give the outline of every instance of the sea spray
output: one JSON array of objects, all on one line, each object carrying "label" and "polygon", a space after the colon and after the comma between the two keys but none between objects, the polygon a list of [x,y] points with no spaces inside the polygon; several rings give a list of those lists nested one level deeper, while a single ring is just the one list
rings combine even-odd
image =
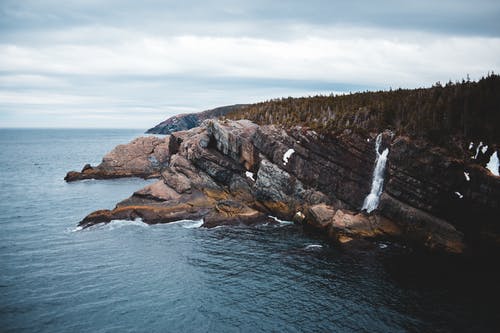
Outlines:
[{"label": "sea spray", "polygon": [[367,196],[364,201],[362,209],[367,211],[369,213],[377,208],[379,203],[380,198],[383,188],[385,166],[387,161],[387,157],[390,149],[386,148],[381,154],[379,151],[382,140],[382,134],[379,134],[376,138],[375,147],[376,155],[375,166],[372,177],[372,184],[370,193]]}]

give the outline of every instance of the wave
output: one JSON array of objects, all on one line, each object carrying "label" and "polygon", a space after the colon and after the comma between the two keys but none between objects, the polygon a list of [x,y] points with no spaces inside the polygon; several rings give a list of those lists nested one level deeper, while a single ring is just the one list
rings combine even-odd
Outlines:
[{"label": "wave", "polygon": [[184,228],[189,229],[200,228],[203,224],[204,223],[203,219],[199,219],[201,220],[181,220],[168,223],[166,224],[169,225],[179,225]]},{"label": "wave", "polygon": [[311,244],[304,247],[305,252],[306,251],[312,251],[319,250],[323,248],[323,246],[319,244]]},{"label": "wave", "polygon": [[279,219],[277,217],[269,215],[270,219],[271,218],[280,224],[285,225],[295,224],[294,223],[293,221],[287,221]]}]

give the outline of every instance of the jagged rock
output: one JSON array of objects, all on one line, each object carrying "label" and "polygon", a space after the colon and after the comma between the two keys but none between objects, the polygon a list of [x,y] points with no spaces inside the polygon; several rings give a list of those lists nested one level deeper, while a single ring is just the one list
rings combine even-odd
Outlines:
[{"label": "jagged rock", "polygon": [[88,164],[84,166],[81,172],[72,171],[68,172],[65,178],[68,182],[85,179],[104,179],[111,178],[130,177],[134,176],[144,178],[152,178],[159,177],[161,168],[168,162],[169,156],[168,142],[169,138],[162,139],[155,137],[141,137],[135,139],[128,144],[116,146],[110,153],[105,155],[101,163],[97,166],[93,167]]},{"label": "jagged rock", "polygon": [[170,134],[179,131],[189,130],[190,129],[201,125],[204,120],[216,118],[224,116],[230,112],[237,110],[246,106],[246,104],[240,104],[234,105],[220,107],[213,109],[197,113],[182,114],[171,117],[152,128],[145,133],[154,134]]},{"label": "jagged rock", "polygon": [[134,195],[141,197],[158,201],[179,200],[182,192],[180,192],[174,188],[168,185],[163,181],[158,181],[150,185],[149,185],[138,191],[134,192]]},{"label": "jagged rock", "polygon": [[380,201],[380,211],[393,220],[398,222],[398,224],[404,231],[407,236],[407,238],[420,244],[424,243],[426,247],[436,250],[442,250],[449,252],[459,253],[463,251],[464,245],[462,238],[464,236],[454,226],[447,222],[410,205],[405,204],[386,193],[383,193]]},{"label": "jagged rock", "polygon": [[236,122],[232,121],[217,122],[219,121],[207,121],[206,125],[208,129],[208,133],[213,139],[218,150],[222,153],[243,164],[247,170],[253,170],[258,163],[258,153],[253,145],[251,140],[255,132],[259,126],[247,120],[241,120]]},{"label": "jagged rock", "polygon": [[251,224],[269,222],[274,221],[265,214],[249,207],[242,203],[237,201],[227,200],[220,200],[215,205],[215,210],[212,211],[204,217],[204,222],[202,226],[207,227],[214,227],[219,225],[238,224]]},{"label": "jagged rock", "polygon": [[401,236],[401,231],[397,225],[389,219],[376,215],[367,215],[363,213],[353,212],[335,208],[331,206],[323,204],[319,204],[309,207],[305,220],[308,225],[321,230],[325,230],[330,238],[341,243],[344,243],[355,238],[372,238],[385,236],[390,237]]},{"label": "jagged rock", "polygon": [[[366,195],[370,189],[371,167],[367,167],[373,164],[374,154],[365,139],[358,136],[346,137],[342,136],[337,138],[321,137],[316,132],[295,128],[291,131],[290,135],[285,131],[273,126],[261,126],[256,132],[254,139],[254,144],[259,150],[264,155],[274,164],[285,170],[306,184],[326,195],[331,200],[336,200],[338,205],[345,208],[354,209],[360,208]],[[293,148],[294,152],[290,157],[288,163],[283,162],[284,153]]]},{"label": "jagged rock", "polygon": [[[305,128],[295,127],[286,131],[275,126],[258,126],[246,120],[234,121],[207,120],[199,127],[175,133],[164,139],[142,138],[127,145],[118,147],[104,158],[99,167],[86,166],[82,172],[71,176],[76,179],[98,174],[100,178],[130,175],[158,175],[159,181],[138,191],[111,210],[98,211],[87,216],[80,224],[84,227],[114,219],[129,219],[142,218],[145,223],[165,223],[181,219],[203,219],[205,227],[228,224],[269,222],[268,214],[306,224],[328,234],[335,242],[344,243],[354,239],[389,238],[436,251],[460,253],[470,244],[476,246],[485,240],[500,248],[500,227],[498,223],[500,195],[500,177],[493,176],[481,165],[472,163],[468,158],[461,159],[424,141],[416,141],[406,137],[399,137],[388,131],[382,134],[381,149],[390,149],[384,176],[384,189],[378,208],[369,214],[360,211],[364,199],[370,191],[375,158],[374,139],[378,133],[371,133],[367,138],[349,130],[335,136],[324,136]],[[464,169],[471,178],[464,179]],[[155,157],[157,164],[151,162],[151,156]]]},{"label": "jagged rock", "polygon": [[306,221],[311,225],[318,228],[323,229],[327,228],[332,222],[335,215],[336,211],[333,207],[325,204],[319,204],[313,206],[308,209],[306,217]]}]

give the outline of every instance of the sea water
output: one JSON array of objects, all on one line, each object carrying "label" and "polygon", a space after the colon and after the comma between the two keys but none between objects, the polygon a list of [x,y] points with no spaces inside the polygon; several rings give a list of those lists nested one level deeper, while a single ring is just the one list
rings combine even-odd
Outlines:
[{"label": "sea water", "polygon": [[338,248],[320,236],[289,223],[251,227],[221,227],[210,229],[200,228],[200,221],[182,221],[178,223],[149,226],[139,221],[118,221],[84,230],[76,229],[77,223],[87,214],[98,209],[113,208],[116,203],[151,181],[124,179],[66,183],[63,179],[67,171],[80,169],[86,163],[98,164],[106,151],[141,134],[133,130],[0,130],[0,332],[328,332],[454,332],[458,331],[489,332],[499,327],[499,275],[495,270],[495,263],[484,265],[452,258],[430,257],[412,252],[400,245],[385,242],[356,247]]}]

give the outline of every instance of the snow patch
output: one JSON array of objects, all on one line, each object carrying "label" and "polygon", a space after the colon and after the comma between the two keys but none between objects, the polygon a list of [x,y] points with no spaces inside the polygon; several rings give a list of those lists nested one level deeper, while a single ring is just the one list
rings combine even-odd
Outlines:
[{"label": "snow patch", "polygon": [[474,157],[473,158],[473,159],[477,159],[479,152],[483,144],[482,140],[477,147],[476,149],[476,153]]},{"label": "snow patch", "polygon": [[499,158],[496,150],[490,157],[490,159],[486,166],[486,167],[492,174],[496,176],[500,176],[499,171]]},{"label": "snow patch", "polygon": [[463,195],[459,192],[455,191],[457,192],[453,192],[458,196],[458,198],[462,199],[463,197]]},{"label": "snow patch", "polygon": [[486,146],[483,146],[481,150],[484,155],[486,153],[488,149],[488,145],[484,145]]},{"label": "snow patch", "polygon": [[468,181],[470,181],[470,177],[468,172],[464,172],[465,179]]},{"label": "snow patch", "polygon": [[246,171],[245,173],[246,177],[252,180],[253,181],[255,181],[254,177],[254,173],[250,172],[251,171]]},{"label": "snow patch", "polygon": [[472,142],[470,142],[468,150],[469,149],[470,151],[473,147],[474,143]]},{"label": "snow patch", "polygon": [[288,149],[284,155],[283,156],[283,165],[287,165],[288,161],[291,156],[295,151],[294,149]]}]

